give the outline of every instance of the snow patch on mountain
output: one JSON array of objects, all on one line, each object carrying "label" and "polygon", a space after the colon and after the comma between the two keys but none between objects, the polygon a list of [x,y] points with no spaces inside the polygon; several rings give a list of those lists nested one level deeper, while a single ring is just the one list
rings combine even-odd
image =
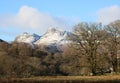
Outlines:
[{"label": "snow patch on mountain", "polygon": [[62,44],[67,43],[67,37],[71,34],[66,31],[63,31],[56,28],[49,28],[45,34],[37,41],[36,40],[35,44],[39,44],[37,45],[42,44],[49,45],[54,44],[52,45],[57,44]]},{"label": "snow patch on mountain", "polygon": [[41,38],[40,37],[40,36],[36,34],[32,34],[25,32],[24,33],[16,37],[15,40],[17,42],[29,43],[33,43],[32,44]]}]

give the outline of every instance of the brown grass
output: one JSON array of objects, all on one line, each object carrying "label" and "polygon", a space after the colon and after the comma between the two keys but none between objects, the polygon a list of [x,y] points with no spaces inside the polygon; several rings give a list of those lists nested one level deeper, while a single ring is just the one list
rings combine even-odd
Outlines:
[{"label": "brown grass", "polygon": [[39,77],[25,78],[13,78],[8,80],[8,79],[1,80],[1,82],[0,83],[4,82],[5,83],[120,83],[120,75],[117,75],[113,76],[45,76]]}]

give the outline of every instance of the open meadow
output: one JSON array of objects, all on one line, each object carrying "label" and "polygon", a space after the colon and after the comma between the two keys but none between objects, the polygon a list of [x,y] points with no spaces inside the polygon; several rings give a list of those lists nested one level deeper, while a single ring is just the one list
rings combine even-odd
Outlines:
[{"label": "open meadow", "polygon": [[46,76],[38,77],[24,78],[15,78],[5,79],[1,79],[0,83],[120,83],[120,76],[118,75],[114,75],[116,76]]}]

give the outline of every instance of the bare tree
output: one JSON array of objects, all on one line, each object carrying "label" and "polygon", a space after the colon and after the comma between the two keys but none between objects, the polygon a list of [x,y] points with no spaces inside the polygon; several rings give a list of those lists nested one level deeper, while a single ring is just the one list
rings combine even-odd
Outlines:
[{"label": "bare tree", "polygon": [[96,75],[96,71],[98,63],[97,65],[97,50],[99,46],[104,38],[104,33],[106,33],[102,30],[102,26],[101,23],[81,23],[75,26],[73,31],[74,35],[74,37],[70,38],[74,41],[73,44],[78,49],[76,50],[80,50],[82,54],[83,55],[85,56],[87,60],[89,65],[90,65],[90,69],[93,75]]},{"label": "bare tree", "polygon": [[109,51],[109,58],[110,56],[109,61],[111,62],[113,69],[113,71],[117,73],[118,71],[118,66],[117,68],[118,64],[118,51],[120,39],[119,40],[120,34],[120,21],[115,21],[115,22],[108,24],[110,25],[105,26],[105,28],[106,32],[110,35],[108,35],[106,46],[107,44],[107,48]]}]

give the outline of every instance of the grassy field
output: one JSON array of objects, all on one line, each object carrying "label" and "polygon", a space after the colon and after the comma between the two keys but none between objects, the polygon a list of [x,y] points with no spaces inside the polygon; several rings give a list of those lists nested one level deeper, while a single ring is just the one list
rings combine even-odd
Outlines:
[{"label": "grassy field", "polygon": [[0,83],[120,83],[120,75],[116,75],[114,76],[45,76],[39,77],[25,78],[17,78],[5,79],[1,79],[1,82]]}]

